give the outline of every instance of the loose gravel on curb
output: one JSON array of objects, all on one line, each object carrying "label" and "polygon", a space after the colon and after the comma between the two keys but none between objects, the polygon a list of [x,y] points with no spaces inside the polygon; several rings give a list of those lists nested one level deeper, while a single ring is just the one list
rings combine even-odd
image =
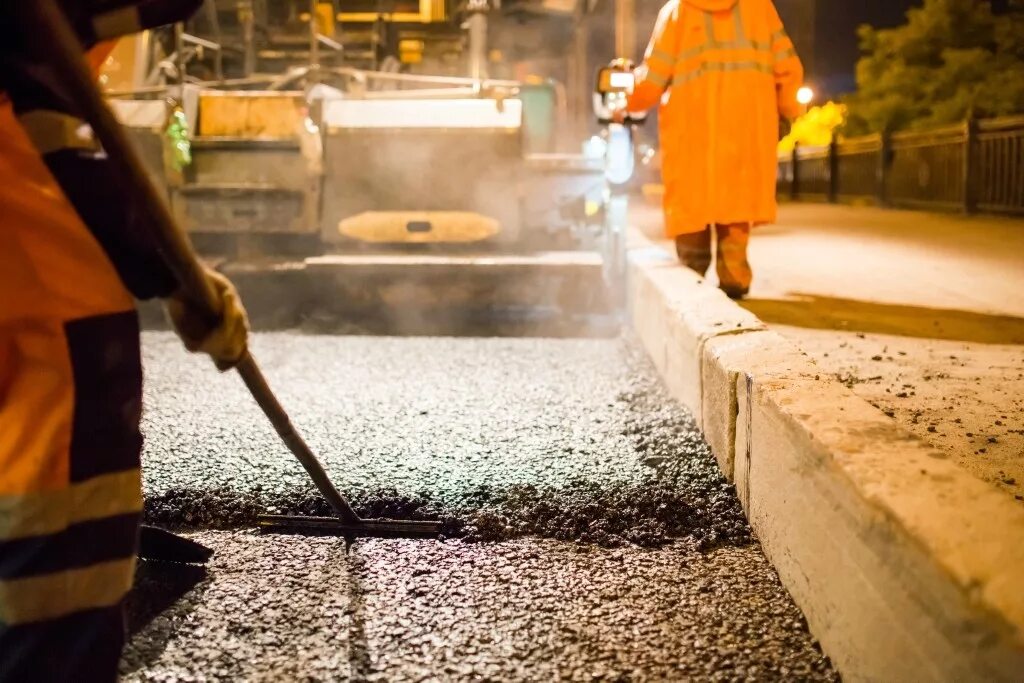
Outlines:
[{"label": "loose gravel on curb", "polygon": [[360,540],[347,556],[343,539],[257,535],[251,526],[262,512],[326,514],[327,509],[235,376],[216,374],[202,358],[185,355],[168,333],[145,333],[146,394],[144,471],[148,521],[184,530],[217,551],[208,569],[178,572],[143,562],[131,607],[134,634],[122,664],[128,680],[219,679],[247,680],[604,679],[835,679],[836,675],[751,535],[731,486],[724,481],[691,418],[666,396],[646,360],[630,340],[335,337],[284,333],[257,334],[253,347],[291,416],[337,484],[363,514],[408,518],[439,517],[446,521],[447,539],[438,541]]}]

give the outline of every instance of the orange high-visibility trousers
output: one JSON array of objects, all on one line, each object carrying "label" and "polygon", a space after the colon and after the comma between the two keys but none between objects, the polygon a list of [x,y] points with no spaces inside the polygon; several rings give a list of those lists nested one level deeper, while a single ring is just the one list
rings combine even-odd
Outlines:
[{"label": "orange high-visibility trousers", "polygon": [[106,255],[62,193],[7,102],[0,102],[0,680],[114,680],[124,636],[122,601],[132,582],[142,501],[139,462],[140,449],[141,372],[137,318],[132,298]]},{"label": "orange high-visibility trousers", "polygon": [[713,237],[717,245],[715,261],[720,288],[733,298],[738,298],[747,294],[751,285],[753,274],[747,255],[751,225],[745,223],[710,226],[701,231],[680,235],[675,238],[676,251],[681,263],[703,276],[711,265],[712,255],[711,243]]},{"label": "orange high-visibility trousers", "polygon": [[777,212],[775,193],[779,116],[796,117],[800,111],[795,95],[804,78],[802,67],[771,0],[671,0],[662,9],[642,65],[636,70],[637,84],[627,106],[635,112],[659,105],[659,133],[663,162],[665,228],[668,237],[701,232],[709,225],[760,224],[774,222]]}]

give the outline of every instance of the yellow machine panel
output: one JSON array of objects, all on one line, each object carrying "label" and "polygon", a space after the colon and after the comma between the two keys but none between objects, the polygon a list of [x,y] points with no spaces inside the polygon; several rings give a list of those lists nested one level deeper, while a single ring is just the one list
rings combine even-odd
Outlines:
[{"label": "yellow machine panel", "polygon": [[294,93],[260,92],[203,91],[199,97],[199,135],[205,137],[233,137],[255,139],[288,139],[296,136],[300,123],[299,99]]},{"label": "yellow machine panel", "polygon": [[[447,15],[444,0],[407,0],[398,7],[387,13],[387,20],[398,23],[435,23],[447,21]],[[337,20],[343,23],[372,23],[378,21],[382,14],[378,11],[357,11],[341,11],[337,16]]]},{"label": "yellow machine panel", "polygon": [[405,212],[401,211],[386,212],[370,211],[342,220],[339,225],[339,232],[346,237],[372,243],[465,243],[481,241],[497,235],[501,229],[498,221],[474,212],[438,211]]}]

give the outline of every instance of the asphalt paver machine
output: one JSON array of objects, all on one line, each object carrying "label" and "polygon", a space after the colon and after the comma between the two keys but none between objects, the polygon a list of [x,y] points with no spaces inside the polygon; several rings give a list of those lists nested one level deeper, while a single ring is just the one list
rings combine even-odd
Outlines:
[{"label": "asphalt paver machine", "polygon": [[[582,137],[570,118],[565,86],[556,76],[533,74],[516,53],[516,37],[560,28],[569,35],[581,9],[576,2],[471,0],[235,1],[207,0],[192,22],[159,32],[150,32],[115,53],[106,87],[118,117],[129,127],[153,178],[167,192],[175,214],[204,253],[243,254],[370,252],[417,249],[518,253],[590,248],[594,234],[572,209],[587,192],[600,191],[602,164],[579,153]],[[167,124],[176,114],[184,125],[186,152],[174,151]],[[565,42],[548,44],[554,64],[562,64]],[[541,48],[530,44],[530,59]]]}]

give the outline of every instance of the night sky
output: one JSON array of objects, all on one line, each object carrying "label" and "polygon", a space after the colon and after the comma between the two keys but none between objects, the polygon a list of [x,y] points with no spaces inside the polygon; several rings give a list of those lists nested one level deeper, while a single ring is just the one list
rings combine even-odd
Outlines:
[{"label": "night sky", "polygon": [[852,76],[854,67],[859,56],[856,34],[856,27],[865,23],[878,27],[890,27],[904,23],[906,10],[921,3],[910,0],[826,0],[817,4],[820,12],[817,29],[819,41],[827,41],[826,46],[818,45],[816,69],[826,78],[834,74],[848,74]]}]

